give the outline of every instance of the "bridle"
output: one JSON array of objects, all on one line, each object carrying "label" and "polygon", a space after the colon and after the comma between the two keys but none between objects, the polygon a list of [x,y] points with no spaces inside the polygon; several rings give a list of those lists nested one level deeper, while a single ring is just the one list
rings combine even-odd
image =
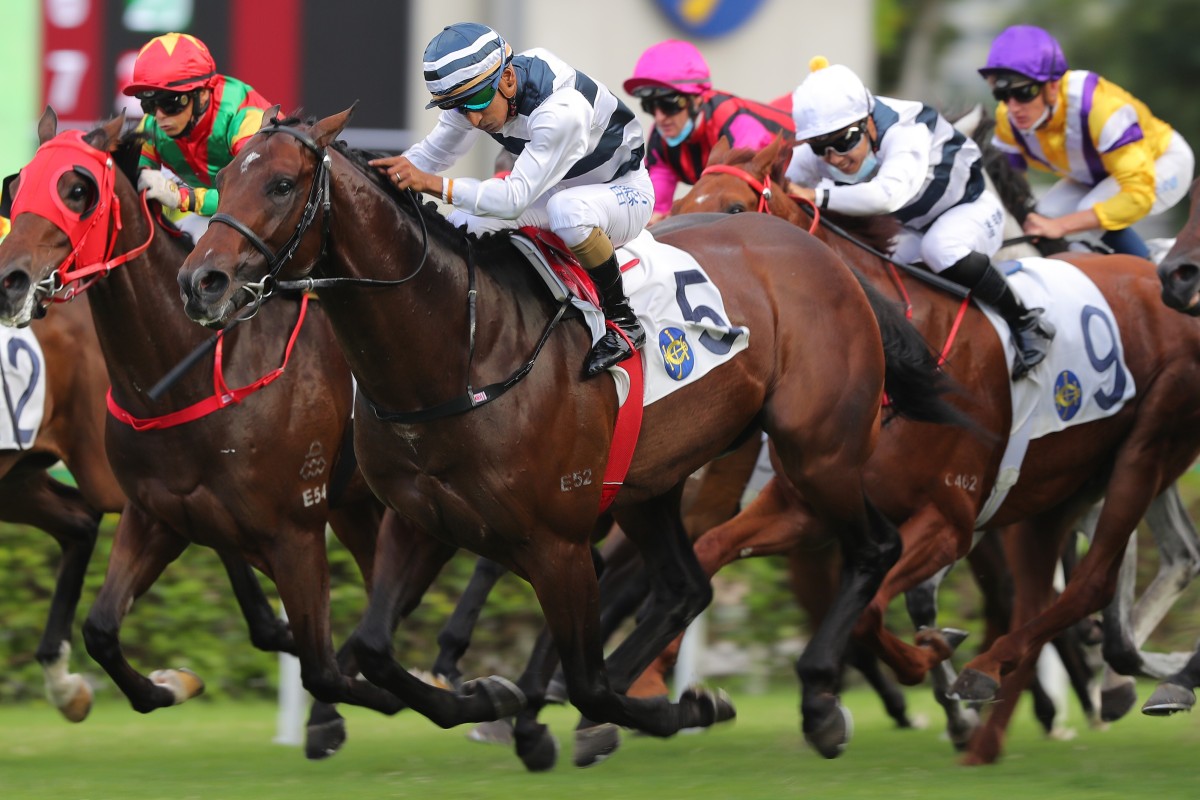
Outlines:
[{"label": "bridle", "polygon": [[274,251],[251,228],[227,213],[219,212],[212,216],[211,221],[227,225],[242,235],[267,260],[268,271],[261,281],[244,283],[240,289],[251,295],[247,305],[253,311],[242,319],[252,318],[276,289],[310,291],[317,289],[350,284],[380,287],[390,287],[404,284],[417,276],[425,264],[428,254],[428,232],[415,193],[406,192],[418,209],[417,216],[422,226],[422,254],[420,262],[413,272],[401,279],[391,280],[351,277],[319,278],[308,277],[294,280],[278,280],[278,273],[293,256],[315,220],[318,212],[322,211],[321,249],[315,261],[322,261],[327,254],[331,223],[331,173],[332,159],[326,147],[318,145],[306,132],[293,127],[278,124],[278,120],[273,120],[270,127],[259,131],[257,135],[285,134],[294,138],[316,156],[317,164],[302,215],[293,233],[278,251]]},{"label": "bridle", "polygon": [[[773,195],[772,182],[769,174],[765,175],[761,181],[745,170],[728,164],[713,164],[704,168],[701,175],[712,174],[727,174],[740,178],[754,190],[758,196],[758,205],[756,211],[760,213],[772,214],[769,204]],[[787,195],[794,200],[810,207],[812,219],[808,232],[814,235],[820,224],[820,211],[816,205],[807,199],[796,195]]]}]

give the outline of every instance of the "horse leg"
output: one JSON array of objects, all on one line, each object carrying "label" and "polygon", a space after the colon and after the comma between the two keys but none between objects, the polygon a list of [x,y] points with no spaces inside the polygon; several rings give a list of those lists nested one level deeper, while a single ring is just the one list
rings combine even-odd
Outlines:
[{"label": "horse leg", "polygon": [[[405,670],[394,658],[393,633],[401,618],[415,606],[416,586],[423,592],[428,583],[421,584],[430,567],[419,562],[436,562],[438,569],[454,554],[455,548],[406,523],[383,527],[377,542],[373,585],[364,617],[347,642],[366,680],[396,696],[406,705],[445,729],[466,722],[490,721],[514,715],[526,702],[519,689],[506,679],[495,676],[466,682],[457,690],[442,689],[431,685]],[[413,546],[422,545],[430,550],[424,558],[412,559]]]},{"label": "horse leg", "polygon": [[[1013,583],[1013,605],[1010,625],[1014,629],[1042,613],[1054,599],[1054,578],[1063,539],[1071,528],[1069,524],[1074,517],[1070,503],[1050,514],[1042,515],[1035,520],[1013,525],[999,531]],[[995,762],[1002,748],[1004,734],[1022,692],[1031,680],[1041,646],[1028,650],[1019,664],[1004,679],[1002,688],[983,723],[976,731],[961,762],[968,766]],[[1049,717],[1053,724],[1054,709],[1051,702]]]},{"label": "horse leg", "polygon": [[439,650],[432,668],[433,675],[443,679],[452,686],[459,687],[462,682],[462,674],[458,664],[470,644],[471,636],[487,598],[497,582],[509,570],[488,558],[477,558],[473,573],[449,620],[436,637]]},{"label": "horse leg", "polygon": [[296,645],[287,622],[278,617],[272,608],[252,567],[238,556],[220,551],[219,556],[227,572],[235,597],[247,623],[252,645],[258,649],[270,652],[283,652],[296,655]]},{"label": "horse leg", "polygon": [[173,560],[186,548],[187,542],[147,516],[140,508],[130,505],[122,513],[115,534],[105,579],[83,626],[83,636],[88,653],[110,676],[138,713],[147,713],[155,709],[184,702],[203,691],[203,682],[189,670],[159,670],[147,677],[136,671],[124,657],[118,636],[122,621],[136,599],[143,595]]},{"label": "horse leg", "polygon": [[1144,714],[1152,716],[1167,716],[1183,711],[1190,711],[1195,704],[1194,688],[1200,684],[1200,647],[1199,645],[1186,664],[1177,672],[1161,681],[1141,709]]},{"label": "horse leg", "polygon": [[45,471],[35,471],[23,480],[10,480],[0,483],[0,507],[4,507],[6,521],[34,526],[50,534],[59,545],[62,554],[45,629],[35,654],[44,672],[47,696],[67,720],[80,723],[90,712],[93,692],[81,675],[70,672],[71,632],[87,569],[98,534],[100,514],[89,505],[78,490],[54,480]]},{"label": "horse leg", "polygon": [[[1121,562],[1130,534],[1154,498],[1154,484],[1160,469],[1159,465],[1141,462],[1162,456],[1153,448],[1128,448],[1116,458],[1112,474],[1122,478],[1110,480],[1105,502],[1100,513],[1092,546],[1074,571],[1063,592],[1046,610],[998,639],[988,651],[977,656],[968,663],[952,688],[952,693],[967,701],[983,702],[992,699],[1002,675],[1014,669],[1032,650],[1035,654],[1043,645],[1086,616],[1099,610],[1109,603],[1114,595]],[[1082,511],[1078,502],[1064,503],[1077,512]]]}]

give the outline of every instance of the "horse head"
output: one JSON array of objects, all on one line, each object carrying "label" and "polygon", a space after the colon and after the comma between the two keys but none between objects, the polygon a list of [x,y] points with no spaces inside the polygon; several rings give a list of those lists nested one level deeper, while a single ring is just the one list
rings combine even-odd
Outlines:
[{"label": "horse head", "polygon": [[44,314],[46,304],[65,290],[69,295],[85,270],[107,263],[120,235],[121,203],[131,206],[137,199],[131,184],[116,167],[114,156],[119,144],[124,119],[120,116],[87,133],[70,130],[58,134],[56,113],[48,106],[38,123],[39,147],[33,158],[15,179],[6,183],[4,205],[12,217],[12,229],[0,248],[0,324],[23,327]]},{"label": "horse head", "polygon": [[[706,166],[692,190],[673,204],[670,215],[704,212],[735,213],[765,210],[774,191],[782,191],[782,167],[786,167],[786,162],[781,162],[782,155],[792,152],[784,147],[784,138],[779,135],[762,150],[757,152],[746,148],[732,148],[727,138],[722,137],[712,149]],[[781,185],[772,190],[772,179]]]},{"label": "horse head", "polygon": [[1193,182],[1190,192],[1191,209],[1188,219],[1172,247],[1156,269],[1162,285],[1162,300],[1168,307],[1193,316],[1200,316],[1200,195],[1200,178]]},{"label": "horse head", "polygon": [[330,167],[327,149],[349,121],[353,107],[308,126],[278,119],[278,105],[265,114],[261,130],[249,139],[233,161],[219,172],[217,182],[222,194],[218,212],[192,254],[179,270],[178,281],[188,317],[201,324],[220,329],[244,308],[256,309],[272,292],[278,280],[306,277],[317,265],[325,245],[324,235],[307,235],[319,216],[328,230],[329,220]]}]

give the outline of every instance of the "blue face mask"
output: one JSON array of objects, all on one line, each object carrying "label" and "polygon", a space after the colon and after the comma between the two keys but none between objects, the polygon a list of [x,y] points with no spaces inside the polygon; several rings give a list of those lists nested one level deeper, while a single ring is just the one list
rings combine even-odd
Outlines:
[{"label": "blue face mask", "polygon": [[846,184],[855,184],[869,180],[878,172],[879,164],[876,154],[873,150],[869,150],[854,174],[846,173],[826,163],[826,166],[832,174],[836,182]]},{"label": "blue face mask", "polygon": [[678,135],[674,137],[663,137],[669,146],[673,147],[677,146],[686,140],[690,135],[694,127],[693,119],[689,119],[686,124]]}]

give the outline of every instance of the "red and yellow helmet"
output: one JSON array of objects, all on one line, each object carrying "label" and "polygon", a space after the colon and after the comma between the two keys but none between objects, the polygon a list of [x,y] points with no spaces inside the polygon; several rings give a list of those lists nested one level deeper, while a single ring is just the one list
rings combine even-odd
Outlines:
[{"label": "red and yellow helmet", "polygon": [[167,33],[151,39],[140,51],[135,61],[131,83],[123,89],[124,94],[133,96],[150,91],[163,91],[184,92],[208,86],[216,76],[216,65],[206,45],[194,36],[178,33]]}]

